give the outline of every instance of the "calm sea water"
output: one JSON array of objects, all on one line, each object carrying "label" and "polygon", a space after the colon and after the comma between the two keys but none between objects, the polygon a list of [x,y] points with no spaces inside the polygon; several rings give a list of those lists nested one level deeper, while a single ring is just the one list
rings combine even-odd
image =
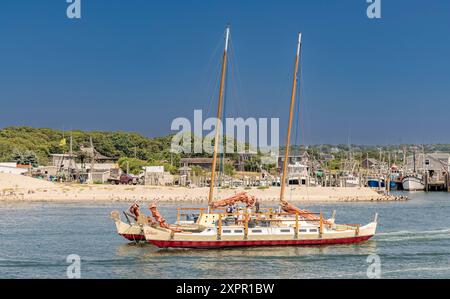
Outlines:
[{"label": "calm sea water", "polygon": [[[66,258],[70,253],[81,256],[81,278],[365,278],[369,264],[366,260],[370,254],[379,254],[381,261],[381,277],[386,278],[450,278],[450,193],[411,193],[409,202],[373,203],[357,203],[309,205],[309,209],[330,213],[333,209],[337,211],[337,223],[367,223],[372,219],[375,212],[379,213],[379,233],[371,240],[358,245],[319,246],[305,247],[274,247],[239,249],[198,250],[184,249],[158,249],[150,245],[138,245],[130,243],[116,234],[114,223],[107,217],[112,209],[125,209],[129,205],[122,203],[76,203],[66,204],[44,203],[0,203],[0,278],[65,278],[67,266]],[[175,221],[175,205],[161,205],[160,210],[168,220]]]}]

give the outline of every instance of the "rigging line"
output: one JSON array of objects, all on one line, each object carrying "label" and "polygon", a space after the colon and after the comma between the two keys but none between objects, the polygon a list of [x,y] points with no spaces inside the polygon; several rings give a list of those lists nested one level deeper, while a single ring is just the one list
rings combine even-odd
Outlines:
[{"label": "rigging line", "polygon": [[218,42],[217,43],[215,48],[211,54],[207,64],[206,65],[205,69],[204,67],[203,76],[210,79],[208,81],[208,86],[210,85],[211,81],[212,74],[208,72],[212,69],[214,69],[210,66],[214,65],[216,69],[218,66],[218,64],[217,63],[213,63],[215,62],[219,59],[216,58],[219,56],[219,49],[222,45],[223,43],[222,38],[223,40],[223,36],[221,33],[221,36]]},{"label": "rigging line", "polygon": [[212,65],[215,60],[216,57],[219,52],[219,48],[220,50],[222,46],[223,48],[223,34],[224,33],[220,34],[220,38],[219,38],[213,51],[209,58],[207,66],[207,68],[203,71],[207,72],[207,69],[208,71],[210,65]]},{"label": "rigging line", "polygon": [[299,145],[298,142],[299,142],[298,138],[299,132],[299,128],[301,120],[300,107],[300,102],[299,81],[301,80],[297,79],[297,86],[298,86],[296,94],[297,99],[298,99],[296,103],[296,111],[295,130],[294,144],[298,149]]},{"label": "rigging line", "polygon": [[[281,99],[287,98],[291,97],[290,96],[289,90],[291,89],[290,83],[287,82],[292,82],[291,72],[286,68],[284,75],[282,78],[282,82],[279,82],[278,86],[278,90],[277,94],[279,94]],[[271,108],[272,116],[274,112],[276,114],[275,115],[279,116],[281,124],[281,120],[286,119],[282,116],[285,115],[284,105],[278,105],[275,105],[275,107],[271,106]],[[284,149],[286,148],[286,144],[282,143],[279,144],[279,147],[280,151],[282,147]]]},{"label": "rigging line", "polygon": [[[236,66],[234,49],[233,44],[230,40],[229,63],[229,75],[227,79],[228,84],[227,89],[228,97],[227,95],[228,105],[228,112],[230,115],[240,116],[240,99],[238,90],[236,86],[235,73]],[[232,111],[230,114],[230,110]]]},{"label": "rigging line", "polygon": [[209,103],[207,107],[208,107],[206,111],[206,117],[213,117],[212,112],[213,114],[213,107],[216,101],[215,98],[217,97],[218,93],[219,86],[220,80],[220,68],[219,64],[216,64],[216,67],[214,73],[214,77],[211,73],[210,82],[214,82],[214,86],[211,85],[213,84],[209,84],[207,92],[207,98],[209,99]]},{"label": "rigging line", "polygon": [[230,72],[231,78],[229,81],[230,94],[231,98],[230,106],[232,106],[232,109],[235,115],[240,116],[239,114],[240,110],[240,99],[238,89],[236,85],[235,74],[235,69],[237,68],[235,60],[233,48],[232,44],[230,44],[231,51],[230,54]]},{"label": "rigging line", "polygon": [[[228,104],[228,87],[229,77],[230,75],[228,71],[224,79],[224,85],[225,87],[223,91],[223,96],[222,111],[220,116],[222,121],[219,133],[219,150],[220,155],[219,170],[218,180],[219,184],[218,183],[217,193],[220,193],[224,172],[224,155],[225,157],[224,148],[224,126],[225,124],[224,119],[226,115],[226,108]],[[227,69],[231,66],[227,65]],[[222,134],[220,134],[221,130]],[[218,129],[217,127],[216,130]]]},{"label": "rigging line", "polygon": [[[303,69],[302,64],[300,65],[301,79],[300,77],[301,82],[301,86],[300,91],[301,89],[302,104],[301,108],[303,117],[303,129],[302,133],[303,135],[304,143],[306,146],[306,140],[307,138],[310,142],[311,140],[311,124],[308,112],[308,104],[305,98],[307,98],[304,88]],[[308,137],[305,136],[308,135]]]},{"label": "rigging line", "polygon": [[299,96],[299,114],[301,117],[301,139],[302,137],[301,143],[304,147],[306,145],[305,138],[305,129],[304,131],[305,125],[305,121],[306,115],[304,109],[304,102],[305,102],[303,93],[302,89],[303,85],[303,74],[302,70],[303,70],[302,66],[302,62],[300,63],[299,78],[299,84],[298,88]]},{"label": "rigging line", "polygon": [[[305,125],[306,121],[305,120],[306,116],[305,107],[305,103],[303,91],[303,59],[300,60],[299,68],[298,87],[297,91],[298,93],[298,114],[300,119],[298,123],[299,126],[301,122],[301,142],[300,142],[304,150],[305,153],[306,151],[305,132]],[[305,189],[306,191],[306,197],[308,201],[309,199],[309,188],[308,183],[310,175],[309,171],[308,170],[309,166],[307,164],[311,165],[309,160],[308,159],[308,163],[301,163],[303,164],[307,167],[306,174],[307,175],[305,183],[306,187]]]},{"label": "rigging line", "polygon": [[[232,52],[231,58],[233,66],[231,70],[233,75],[233,79],[232,82],[237,91],[242,90],[242,82],[240,72],[238,56],[238,51],[237,47],[235,47],[234,43],[231,39],[230,48],[231,46],[231,54]],[[247,115],[248,111],[247,103],[246,101],[242,101],[242,99],[239,92],[237,92],[237,98],[236,96],[239,111],[243,111],[243,114]]]},{"label": "rigging line", "polygon": [[[215,93],[218,88],[218,84],[220,75],[220,63],[217,63],[221,58],[219,54],[219,50],[223,44],[223,34],[220,34],[220,37],[218,41],[214,50],[211,55],[208,63],[205,69],[204,74],[207,78],[207,84],[204,96],[208,99],[208,101],[206,113],[206,117],[210,117],[212,112],[212,108],[215,101],[214,99],[216,94]],[[213,85],[212,81],[214,83],[214,87]],[[208,71],[211,70],[211,72]]]}]

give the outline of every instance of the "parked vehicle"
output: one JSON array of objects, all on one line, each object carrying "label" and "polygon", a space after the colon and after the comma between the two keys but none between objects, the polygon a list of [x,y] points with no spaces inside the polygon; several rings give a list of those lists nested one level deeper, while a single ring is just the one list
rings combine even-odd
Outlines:
[{"label": "parked vehicle", "polygon": [[119,185],[120,183],[120,169],[118,168],[116,169],[111,169],[110,174],[110,176],[107,180],[108,183],[115,185]]},{"label": "parked vehicle", "polygon": [[129,174],[123,173],[120,177],[120,184],[136,185],[137,183],[137,179],[133,176]]}]

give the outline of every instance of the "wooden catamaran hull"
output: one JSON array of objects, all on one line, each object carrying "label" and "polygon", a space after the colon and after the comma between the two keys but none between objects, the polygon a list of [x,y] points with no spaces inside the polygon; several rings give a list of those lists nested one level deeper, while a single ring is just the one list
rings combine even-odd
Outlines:
[{"label": "wooden catamaran hull", "polygon": [[144,234],[143,234],[141,229],[138,231],[134,231],[134,229],[132,229],[125,232],[118,232],[119,235],[126,239],[130,241],[137,242],[146,241]]},{"label": "wooden catamaran hull", "polygon": [[[267,246],[290,246],[313,245],[328,245],[345,244],[358,243],[366,241],[373,237],[375,230],[373,232],[366,232],[366,235],[351,236],[335,237],[312,238],[304,239],[295,239],[291,237],[288,239],[250,239],[244,240],[240,239],[223,237],[223,240],[217,240],[216,237],[209,237],[205,240],[201,240],[205,237],[200,237],[196,240],[177,240],[177,236],[172,240],[164,240],[146,239],[144,230],[149,230],[149,228],[134,224],[130,225],[120,221],[116,221],[116,226],[118,234],[128,240],[135,242],[147,242],[161,248],[208,248],[231,247],[244,247]],[[165,232],[164,236],[158,236],[171,239],[169,232]],[[349,234],[354,234],[353,232]]]},{"label": "wooden catamaran hull", "polygon": [[[270,234],[267,228],[258,228],[250,229],[245,237],[243,233],[239,234],[226,235],[225,230],[230,230],[230,227],[224,227],[219,238],[217,232],[217,227],[207,229],[204,233],[182,232],[176,232],[157,226],[124,223],[119,217],[117,212],[113,212],[111,216],[114,219],[118,234],[130,241],[139,242],[146,242],[161,248],[205,248],[238,247],[275,246],[295,246],[318,245],[329,245],[359,243],[368,240],[375,235],[377,224],[376,218],[370,223],[357,229],[353,228],[345,229],[337,229],[325,228],[322,234],[319,233],[319,227],[308,226],[308,228],[316,229],[316,233],[303,233],[299,230],[295,236],[295,227],[288,227],[270,228]],[[237,226],[231,228],[234,230],[239,230],[243,232],[245,228]],[[263,234],[258,234],[252,233],[254,229],[263,231]],[[281,230],[290,230],[289,234],[280,234]]]},{"label": "wooden catamaran hull", "polygon": [[119,212],[115,211],[113,211],[110,216],[115,222],[116,228],[119,235],[130,241],[145,241],[143,226],[139,224],[128,224],[121,221],[119,216]]},{"label": "wooden catamaran hull", "polygon": [[[147,242],[162,248],[208,248],[231,247],[279,246],[327,245],[346,244],[362,242],[368,240],[375,235],[377,222],[373,222],[359,228],[359,230],[349,229],[341,231],[332,229],[324,231],[321,236],[319,233],[298,233],[296,237],[294,234],[294,228],[290,228],[292,234],[267,234],[263,235],[253,234],[249,232],[247,236],[241,235],[226,235],[222,234],[218,237],[216,228],[208,234],[197,234],[175,233],[165,229],[152,227],[144,227],[144,234]],[[279,229],[287,229],[286,227]]]},{"label": "wooden catamaran hull", "polygon": [[120,235],[126,239],[130,241],[137,242],[145,241],[145,236],[142,234],[128,234],[124,233],[122,234],[118,234]]},{"label": "wooden catamaran hull", "polygon": [[266,240],[234,241],[170,241],[150,240],[147,242],[161,248],[213,248],[236,247],[245,247],[268,246],[296,246],[319,245],[332,245],[345,244],[358,243],[369,240],[373,235],[368,236],[364,236],[343,238],[329,239],[296,240]]}]

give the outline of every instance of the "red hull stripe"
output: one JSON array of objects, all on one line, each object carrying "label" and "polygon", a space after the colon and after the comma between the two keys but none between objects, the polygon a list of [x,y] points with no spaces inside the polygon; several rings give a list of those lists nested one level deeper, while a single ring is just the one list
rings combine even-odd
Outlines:
[{"label": "red hull stripe", "polygon": [[127,239],[131,241],[143,241],[145,240],[145,236],[140,234],[119,234],[122,236]]},{"label": "red hull stripe", "polygon": [[323,239],[301,240],[260,240],[238,241],[169,241],[151,240],[147,242],[163,248],[172,247],[195,248],[233,247],[267,246],[276,246],[299,245],[317,245],[340,244],[346,244],[362,242],[368,240],[373,236],[361,236],[359,237],[340,238],[330,239]]}]

